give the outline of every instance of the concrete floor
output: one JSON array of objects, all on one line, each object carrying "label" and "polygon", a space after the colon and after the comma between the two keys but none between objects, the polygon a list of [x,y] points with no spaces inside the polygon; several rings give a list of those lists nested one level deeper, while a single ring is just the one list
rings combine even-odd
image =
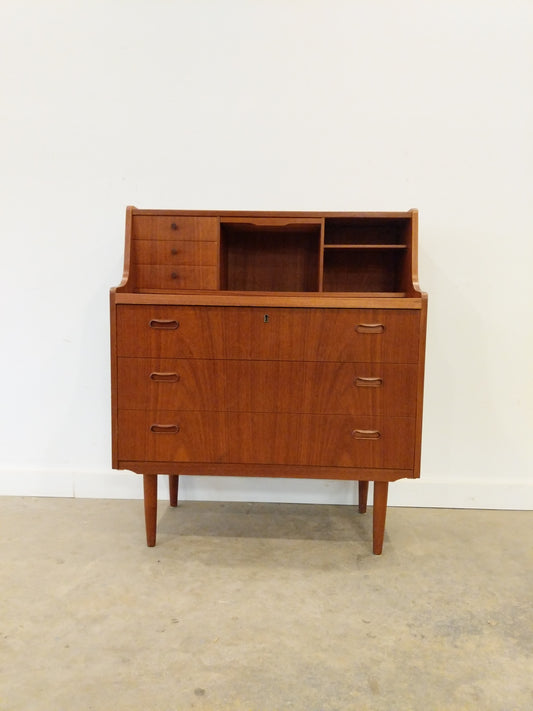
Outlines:
[{"label": "concrete floor", "polygon": [[182,503],[177,510],[160,503],[157,547],[149,550],[144,543],[142,501],[5,498],[0,499],[1,553],[0,562],[0,711],[179,711],[183,709],[239,711],[422,710],[529,711],[533,706],[533,635],[531,606],[533,595],[533,512],[473,511],[389,508],[383,556],[371,554],[371,512],[362,517],[351,507],[263,504]]}]

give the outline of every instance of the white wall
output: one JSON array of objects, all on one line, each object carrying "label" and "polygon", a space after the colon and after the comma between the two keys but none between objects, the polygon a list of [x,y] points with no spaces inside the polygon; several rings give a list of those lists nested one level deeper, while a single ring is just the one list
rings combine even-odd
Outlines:
[{"label": "white wall", "polygon": [[[179,0],[46,0],[3,0],[0,6],[1,276],[1,358],[0,492],[10,494],[109,496],[140,496],[140,477],[110,471],[108,289],[121,278],[125,205],[156,208],[344,210],[420,210],[420,279],[430,296],[422,480],[392,485],[391,504],[530,508],[533,502],[533,367],[532,309],[533,221],[533,4],[528,0],[460,0],[444,2],[365,0]],[[352,483],[190,478],[181,486],[184,497],[353,502]]]}]

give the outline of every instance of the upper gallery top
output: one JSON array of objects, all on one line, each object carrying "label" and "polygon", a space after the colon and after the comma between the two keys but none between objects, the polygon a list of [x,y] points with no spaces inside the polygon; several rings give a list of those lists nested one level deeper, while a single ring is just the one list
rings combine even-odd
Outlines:
[{"label": "upper gallery top", "polygon": [[288,296],[390,297],[395,299],[421,297],[417,273],[418,211],[413,209],[406,212],[285,212],[146,210],[128,207],[126,214],[126,242],[123,280],[115,292],[145,294],[230,293],[281,294]]}]

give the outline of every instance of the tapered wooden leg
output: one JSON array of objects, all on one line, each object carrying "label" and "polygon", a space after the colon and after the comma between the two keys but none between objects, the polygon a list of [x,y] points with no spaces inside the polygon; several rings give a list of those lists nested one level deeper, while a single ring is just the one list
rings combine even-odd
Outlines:
[{"label": "tapered wooden leg", "polygon": [[143,475],[144,501],[145,521],[147,546],[151,547],[155,546],[156,540],[157,510],[157,475],[147,475]]},{"label": "tapered wooden leg", "polygon": [[368,486],[368,481],[358,481],[358,507],[359,513],[363,514],[366,513],[367,508]]},{"label": "tapered wooden leg", "polygon": [[378,556],[382,553],[387,506],[388,486],[388,482],[376,481],[374,484],[373,521],[373,553]]},{"label": "tapered wooden leg", "polygon": [[179,479],[179,475],[169,475],[169,481],[170,503],[170,507],[177,507],[178,503],[178,493]]}]

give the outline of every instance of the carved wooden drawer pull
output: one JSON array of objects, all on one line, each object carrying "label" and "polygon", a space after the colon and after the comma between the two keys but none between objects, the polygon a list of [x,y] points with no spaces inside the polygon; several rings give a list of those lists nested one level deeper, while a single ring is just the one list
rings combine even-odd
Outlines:
[{"label": "carved wooden drawer pull", "polygon": [[383,383],[382,378],[376,377],[363,377],[359,376],[354,379],[354,384],[358,387],[371,387],[375,388],[382,387]]},{"label": "carved wooden drawer pull", "polygon": [[177,373],[169,372],[152,372],[149,377],[152,380],[156,382],[179,382],[180,377]]},{"label": "carved wooden drawer pull", "polygon": [[384,325],[380,323],[373,323],[371,324],[367,323],[363,323],[357,325],[355,329],[358,333],[362,333],[375,334],[383,333],[385,329]]},{"label": "carved wooden drawer pull", "polygon": [[381,433],[377,430],[364,430],[354,429],[351,434],[356,439],[370,439],[375,440],[380,439]]},{"label": "carved wooden drawer pull", "polygon": [[149,323],[150,328],[162,330],[176,330],[179,326],[179,322],[175,320],[152,319]]},{"label": "carved wooden drawer pull", "polygon": [[177,424],[152,424],[150,428],[151,432],[158,434],[163,434],[167,433],[168,434],[175,433],[179,432],[180,428]]}]

